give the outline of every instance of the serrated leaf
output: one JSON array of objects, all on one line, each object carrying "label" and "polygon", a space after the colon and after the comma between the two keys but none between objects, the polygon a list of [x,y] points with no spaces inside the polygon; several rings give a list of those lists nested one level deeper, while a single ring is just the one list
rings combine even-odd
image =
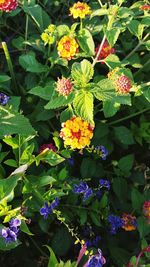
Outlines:
[{"label": "serrated leaf", "polygon": [[150,87],[145,88],[143,90],[143,94],[146,99],[150,102]]},{"label": "serrated leaf", "polygon": [[115,97],[115,93],[114,84],[108,79],[104,79],[102,80],[96,84],[96,86],[94,90],[93,91],[95,97],[99,100],[105,101],[113,99]]},{"label": "serrated leaf", "polygon": [[91,34],[89,30],[85,29],[84,28],[81,32],[80,30],[77,36],[78,41],[81,48],[88,56],[93,56],[95,53],[95,46],[92,35]]},{"label": "serrated leaf", "polygon": [[5,135],[19,134],[26,135],[31,135],[35,134],[35,131],[31,125],[28,119],[21,114],[17,113],[16,111],[12,111],[11,109],[8,110],[7,108],[0,106],[0,136],[2,137]]},{"label": "serrated leaf", "polygon": [[115,44],[119,36],[121,31],[120,28],[115,27],[113,28],[112,29],[107,31],[106,36],[109,43],[112,48]]},{"label": "serrated leaf", "polygon": [[118,166],[122,171],[127,172],[125,171],[130,171],[132,169],[134,161],[134,156],[133,154],[129,154],[129,155],[122,157],[118,162]]},{"label": "serrated leaf", "polygon": [[78,116],[92,124],[94,124],[93,117],[93,97],[92,93],[85,91],[80,91],[75,98],[73,102],[73,106],[75,110],[75,112]]},{"label": "serrated leaf", "polygon": [[142,37],[143,32],[144,28],[144,24],[143,26],[138,20],[132,20],[128,26],[129,31],[134,35],[140,40]]},{"label": "serrated leaf", "polygon": [[65,106],[73,102],[74,97],[74,93],[70,93],[68,96],[56,95],[58,96],[54,95],[56,96],[52,98],[51,99],[44,107],[46,109],[54,109]]},{"label": "serrated leaf", "polygon": [[72,66],[71,75],[75,82],[75,84],[76,84],[81,87],[85,87],[88,82],[92,79],[94,72],[94,70],[91,63],[87,60],[85,59],[83,60],[79,63],[75,62]]},{"label": "serrated leaf", "polygon": [[73,110],[71,106],[68,107],[64,110],[62,111],[60,117],[60,121],[61,123],[66,121],[74,116],[74,114]]},{"label": "serrated leaf", "polygon": [[46,100],[50,100],[53,94],[54,88],[54,82],[52,81],[50,81],[49,85],[48,85],[44,87],[38,86],[31,89],[28,93],[38,96],[43,99]]}]

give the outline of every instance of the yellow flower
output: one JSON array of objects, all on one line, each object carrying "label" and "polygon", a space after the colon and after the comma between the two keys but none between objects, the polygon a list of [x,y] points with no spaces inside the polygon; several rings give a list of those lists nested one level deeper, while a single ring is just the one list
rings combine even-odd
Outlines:
[{"label": "yellow flower", "polygon": [[56,30],[56,26],[52,24],[50,24],[47,29],[46,28],[42,34],[41,33],[41,38],[44,43],[44,45],[50,44],[48,45],[50,45],[54,43],[55,41]]},{"label": "yellow flower", "polygon": [[78,1],[78,2],[73,5],[70,9],[70,15],[74,16],[73,17],[73,18],[77,18],[80,17],[82,19],[86,17],[84,16],[91,14],[91,12],[92,12],[90,7],[85,3],[82,3]]},{"label": "yellow flower", "polygon": [[79,117],[74,117],[62,124],[62,128],[60,133],[60,137],[63,138],[65,147],[66,146],[70,146],[73,149],[82,149],[87,146],[89,146],[91,140],[93,136],[93,129],[91,125],[87,122],[83,120]]},{"label": "yellow flower", "polygon": [[58,47],[57,47],[59,55],[63,58],[65,58],[69,60],[70,60],[75,56],[78,51],[78,48],[79,46],[75,39],[71,37],[67,36],[63,36],[60,40],[58,44]]}]

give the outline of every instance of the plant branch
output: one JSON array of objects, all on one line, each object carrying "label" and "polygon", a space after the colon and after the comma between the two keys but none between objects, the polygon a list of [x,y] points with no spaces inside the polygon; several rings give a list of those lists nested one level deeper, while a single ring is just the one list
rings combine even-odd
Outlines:
[{"label": "plant branch", "polygon": [[97,62],[102,49],[105,41],[106,39],[106,35],[104,35],[104,36],[101,43],[98,51],[94,60],[93,61],[92,66],[94,67]]}]

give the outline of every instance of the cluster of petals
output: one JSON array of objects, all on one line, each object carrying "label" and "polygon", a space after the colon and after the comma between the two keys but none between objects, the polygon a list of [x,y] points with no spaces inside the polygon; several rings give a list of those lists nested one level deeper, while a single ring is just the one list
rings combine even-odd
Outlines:
[{"label": "cluster of petals", "polygon": [[79,1],[73,5],[70,9],[70,15],[74,17],[72,18],[76,18],[75,19],[79,17],[80,18],[82,19],[85,18],[86,15],[90,15],[91,13],[91,8],[85,3],[79,2]]},{"label": "cluster of petals", "polygon": [[7,12],[8,12],[12,11],[16,9],[18,5],[18,1],[16,0],[0,0],[0,10]]},{"label": "cluster of petals", "polygon": [[56,91],[58,91],[60,95],[66,96],[72,91],[73,87],[72,82],[70,81],[71,80],[64,77],[63,76],[60,80],[59,77],[57,83]]},{"label": "cluster of petals", "polygon": [[58,48],[57,46],[59,56],[68,60],[71,60],[78,52],[79,45],[78,44],[75,38],[68,36],[63,36],[58,43]]},{"label": "cluster of petals", "polygon": [[150,5],[143,5],[139,8],[142,10],[150,10]]},{"label": "cluster of petals", "polygon": [[91,140],[93,136],[93,127],[86,121],[85,121],[79,117],[72,117],[72,118],[68,120],[64,123],[62,124],[62,128],[60,133],[60,137],[63,138],[65,147],[66,146],[70,146],[73,149],[82,149],[87,146],[89,146]]},{"label": "cluster of petals", "polygon": [[[113,54],[116,52],[115,48],[112,48],[109,44],[107,40],[106,40],[103,45],[100,53],[98,57],[98,60],[102,60],[106,58],[108,55]],[[95,53],[97,54],[101,45],[100,43],[95,49]]]},{"label": "cluster of petals", "polygon": [[150,199],[149,201],[145,201],[143,205],[143,212],[145,216],[148,220],[149,225],[150,223]]},{"label": "cluster of petals", "polygon": [[124,213],[122,216],[122,221],[123,223],[122,228],[127,231],[132,231],[136,229],[137,225],[136,217],[131,215],[132,214],[128,214]]}]

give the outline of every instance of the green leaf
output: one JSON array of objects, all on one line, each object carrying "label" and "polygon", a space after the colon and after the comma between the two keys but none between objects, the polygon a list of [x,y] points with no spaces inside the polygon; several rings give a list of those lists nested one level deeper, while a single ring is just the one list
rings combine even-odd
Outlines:
[{"label": "green leaf", "polygon": [[115,92],[114,85],[112,81],[108,79],[104,79],[102,80],[96,84],[95,89],[91,91],[93,92],[95,97],[99,100],[104,101],[106,101],[114,99],[115,95],[116,95]]},{"label": "green leaf", "polygon": [[40,161],[46,162],[47,163],[52,166],[55,166],[59,164],[65,160],[65,159],[57,154],[51,150],[48,150],[48,151],[40,153],[35,159],[36,160],[36,164],[39,165]]},{"label": "green leaf", "polygon": [[[63,227],[59,227],[55,233],[53,238],[51,242],[51,245],[54,250],[57,254],[57,255],[62,256],[66,255],[70,248],[72,244],[72,238],[70,233],[69,232],[67,228]],[[51,265],[50,267],[54,266],[55,265]]]},{"label": "green leaf", "polygon": [[26,55],[21,55],[19,58],[19,62],[22,67],[27,71],[34,73],[41,73],[46,72],[48,71],[48,67],[45,65],[43,65],[37,61],[34,54],[24,54]]},{"label": "green leaf", "polygon": [[109,13],[108,8],[107,10],[104,6],[104,8],[94,10],[91,15],[91,19],[92,18],[96,16],[100,16],[107,15]]},{"label": "green leaf", "polygon": [[21,222],[20,229],[21,231],[31,236],[35,234],[33,234],[31,233],[27,225],[23,219]]},{"label": "green leaf", "polygon": [[115,27],[113,28],[112,29],[107,31],[106,34],[107,39],[111,47],[113,47],[118,39],[118,38],[120,34],[120,28]]},{"label": "green leaf", "polygon": [[36,5],[31,6],[25,5],[22,6],[22,7],[25,12],[25,13],[29,14],[29,15],[36,25],[41,31],[42,33],[46,27],[47,29],[47,27],[51,22],[50,17],[48,15],[41,6],[36,4]]},{"label": "green leaf", "polygon": [[108,64],[109,67],[113,69],[116,67],[120,67],[121,65],[121,63],[118,56],[113,54],[111,54],[107,56],[104,60],[106,64]]},{"label": "green leaf", "polygon": [[100,219],[98,214],[94,212],[90,212],[90,216],[93,223],[97,226],[101,226]]},{"label": "green leaf", "polygon": [[34,135],[35,133],[35,131],[31,125],[28,119],[22,115],[16,112],[17,111],[12,111],[10,108],[8,111],[8,109],[2,106],[0,106],[0,137],[2,137],[5,135],[19,134],[26,135]]},{"label": "green leaf", "polygon": [[139,39],[139,40],[142,39],[143,32],[144,28],[144,24],[143,26],[138,20],[132,20],[128,26],[129,31]]},{"label": "green leaf", "polygon": [[122,157],[118,162],[118,166],[123,172],[130,171],[132,169],[134,161],[134,156],[133,154],[129,154],[129,155]]},{"label": "green leaf", "polygon": [[120,201],[124,201],[122,200],[127,198],[127,192],[128,188],[127,185],[127,181],[125,179],[121,178],[117,177],[119,178],[114,178],[113,181],[113,190],[118,197]]},{"label": "green leaf", "polygon": [[77,36],[78,41],[81,48],[88,56],[93,56],[95,53],[95,46],[92,35],[91,34],[89,30],[85,29],[81,30],[80,30]]},{"label": "green leaf", "polygon": [[57,26],[57,30],[59,38],[60,38],[65,35],[68,35],[70,31],[69,27],[65,24]]},{"label": "green leaf", "polygon": [[50,84],[44,87],[38,86],[31,89],[28,93],[38,96],[43,99],[48,100],[50,100],[53,94],[54,88],[54,83],[55,82],[51,81],[48,83]]},{"label": "green leaf", "polygon": [[150,102],[150,87],[146,87],[148,88],[144,88],[143,91],[142,89],[144,97]]},{"label": "green leaf", "polygon": [[114,116],[120,108],[120,104],[109,101],[104,101],[103,104],[103,109],[104,115],[106,118]]},{"label": "green leaf", "polygon": [[46,267],[50,267],[54,266],[55,267],[56,265],[57,263],[58,265],[58,261],[52,249],[48,246],[46,246],[48,249],[50,253],[50,258],[49,259],[48,266]]},{"label": "green leaf", "polygon": [[51,100],[43,107],[46,109],[54,109],[62,107],[67,105],[73,102],[74,97],[74,93],[71,93],[67,96],[58,95],[58,94],[51,98]]},{"label": "green leaf", "polygon": [[38,176],[40,177],[34,176],[29,176],[27,177],[30,183],[34,186],[38,187],[42,187],[47,185],[51,185],[56,182],[56,178],[55,180],[52,176],[46,175],[44,176]]},{"label": "green leaf", "polygon": [[140,232],[140,237],[141,239],[148,235],[150,233],[150,229],[149,225],[144,217],[139,217],[137,220],[138,228],[139,234]]},{"label": "green leaf", "polygon": [[4,161],[4,165],[5,164],[12,167],[17,167],[18,166],[16,161],[12,159],[7,159],[9,160]]},{"label": "green leaf", "polygon": [[132,206],[134,210],[138,210],[140,212],[142,210],[142,206],[144,202],[144,196],[135,188],[133,188],[131,194]]},{"label": "green leaf", "polygon": [[89,92],[84,91],[80,91],[75,98],[73,102],[73,106],[75,110],[75,113],[83,119],[87,121],[92,124],[94,124],[93,117],[93,95]]},{"label": "green leaf", "polygon": [[85,87],[87,83],[91,80],[94,74],[94,70],[91,63],[87,60],[85,59],[83,60],[79,63],[75,62],[72,66],[71,74],[72,78],[73,80],[74,78],[75,84],[76,84],[81,87]]},{"label": "green leaf", "polygon": [[74,115],[74,114],[73,110],[71,106],[67,107],[63,112],[62,110],[60,117],[60,121],[61,123],[64,122],[69,119],[73,117]]},{"label": "green leaf", "polygon": [[126,145],[130,145],[134,144],[134,141],[133,136],[131,132],[127,127],[123,126],[118,126],[120,127],[114,127],[114,132],[116,137],[121,143]]},{"label": "green leaf", "polygon": [[0,75],[0,83],[6,82],[6,81],[10,80],[10,77],[6,75]]}]

